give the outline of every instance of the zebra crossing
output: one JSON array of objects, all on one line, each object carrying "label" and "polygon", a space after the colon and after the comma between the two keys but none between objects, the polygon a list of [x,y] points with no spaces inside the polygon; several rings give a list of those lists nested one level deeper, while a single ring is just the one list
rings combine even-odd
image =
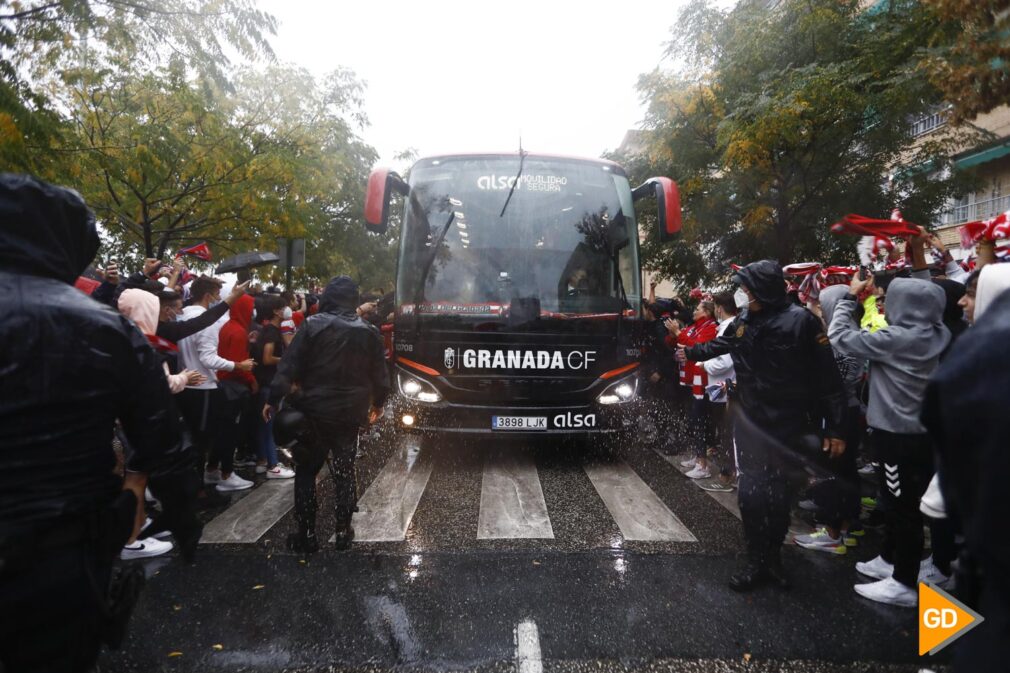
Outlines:
[{"label": "zebra crossing", "polygon": [[[531,453],[514,446],[488,449],[481,466],[479,508],[476,519],[476,540],[554,540],[557,522],[553,522],[536,459]],[[400,441],[361,495],[353,519],[356,543],[392,543],[405,541],[435,469],[452,469],[451,465],[439,464],[432,451],[418,442]],[[630,541],[696,543],[698,539],[669,506],[626,461],[614,458],[584,458],[571,468],[582,472],[624,539]],[[202,544],[255,544],[293,509],[293,480],[275,480],[262,483],[209,522],[201,539]]]}]

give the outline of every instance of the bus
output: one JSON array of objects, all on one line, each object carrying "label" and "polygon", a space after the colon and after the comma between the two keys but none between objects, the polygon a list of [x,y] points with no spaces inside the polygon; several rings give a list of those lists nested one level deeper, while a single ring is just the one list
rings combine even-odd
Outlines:
[{"label": "bus", "polygon": [[370,232],[387,235],[393,194],[402,196],[392,342],[392,372],[395,395],[394,418],[399,427],[412,432],[527,435],[615,434],[630,428],[640,412],[642,295],[635,202],[646,197],[657,201],[656,222],[662,240],[674,237],[681,225],[678,186],[668,178],[652,178],[632,190],[625,170],[612,161],[520,153],[449,155],[422,158],[413,165],[406,179],[382,167],[371,172],[366,192],[365,223]]}]

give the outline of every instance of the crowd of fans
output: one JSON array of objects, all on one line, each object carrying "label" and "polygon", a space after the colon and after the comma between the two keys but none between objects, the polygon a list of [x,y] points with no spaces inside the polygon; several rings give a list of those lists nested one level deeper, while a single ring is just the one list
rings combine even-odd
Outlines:
[{"label": "crowd of fans", "polygon": [[[935,239],[922,231],[907,242],[905,265],[890,261],[878,269],[756,262],[735,270],[735,291],[691,292],[690,301],[656,298],[654,286],[643,311],[646,324],[645,373],[654,437],[664,452],[679,453],[687,476],[708,492],[738,492],[749,561],[729,584],[742,592],[764,583],[789,585],[779,556],[793,504],[814,514],[815,530],[788,538],[803,549],[843,556],[874,528],[884,528],[881,554],[854,567],[873,581],[854,586],[867,599],[899,606],[916,606],[918,581],[957,586],[963,600],[982,609],[998,628],[1008,624],[1010,554],[1003,528],[1010,513],[1000,489],[1010,467],[1000,425],[1010,390],[1010,264],[1000,264],[992,244],[984,244],[972,270],[955,263]],[[200,498],[253,488],[237,469],[268,479],[295,478],[274,441],[272,412],[293,387],[286,368],[315,327],[341,322],[315,355],[316,375],[330,379],[364,365],[339,349],[345,331],[362,327],[377,366],[354,377],[383,379],[379,334],[355,318],[358,289],[346,276],[305,294],[241,280],[227,290],[219,277],[192,274],[181,260],[150,259],[128,276],[112,261],[82,288],[80,276],[99,248],[94,218],[76,194],[23,176],[0,175],[0,310],[11,316],[0,327],[4,358],[0,367],[0,439],[18,468],[0,471],[0,508],[7,514],[0,531],[0,599],[23,620],[0,633],[0,652],[20,670],[46,670],[48,656],[93,658],[98,636],[82,631],[64,634],[59,652],[45,651],[37,624],[72,623],[75,630],[96,603],[92,587],[109,585],[113,567],[94,554],[81,563],[81,549],[112,547],[123,560],[162,555],[177,545],[183,558],[192,560],[202,529],[197,512]],[[300,531],[293,549],[314,549],[314,483],[325,453],[295,480]],[[386,383],[377,399],[362,387],[344,424],[329,432],[347,446],[381,406]],[[379,291],[361,297],[356,314],[376,326],[388,321],[393,297]],[[118,478],[107,453],[96,452],[112,426],[122,450]],[[348,522],[354,507],[353,476],[338,508]],[[324,381],[318,388],[319,404],[330,410],[334,403]],[[100,308],[69,287],[74,281],[94,299],[119,313]],[[91,627],[107,629],[117,621],[105,615]],[[798,474],[806,496],[793,493]]]},{"label": "crowd of fans", "polygon": [[[884,529],[881,554],[855,566],[858,573],[874,581],[854,586],[856,593],[878,602],[914,608],[920,580],[949,588],[957,584],[976,605],[978,577],[988,577],[991,605],[1010,596],[1003,580],[1005,559],[995,560],[987,547],[997,521],[983,508],[993,505],[994,494],[987,492],[988,472],[1007,459],[982,456],[991,447],[999,422],[998,412],[960,439],[962,418],[951,418],[943,397],[960,395],[973,401],[973,417],[1007,404],[1005,375],[966,382],[965,368],[983,366],[978,357],[1006,358],[1008,344],[980,351],[981,330],[1010,318],[1010,264],[1003,264],[992,241],[980,244],[978,257],[963,265],[954,261],[937,238],[921,230],[877,267],[828,267],[807,263],[779,267],[767,261],[736,269],[737,292],[711,295],[695,289],[689,300],[656,298],[654,285],[645,309],[650,341],[648,369],[655,429],[667,454],[680,453],[687,476],[708,492],[738,490],[748,544],[752,545],[747,512],[759,500],[761,516],[774,515],[768,501],[791,495],[795,521],[814,519],[813,532],[792,531],[787,539],[802,548],[841,556],[864,540],[868,529]],[[763,360],[803,358],[802,338],[779,339],[782,332],[767,328],[769,308],[780,314],[817,316],[818,331],[813,344],[829,348],[838,376],[813,370],[769,384],[747,359],[757,341],[763,341]],[[786,406],[787,390],[796,389],[820,400],[808,405],[796,397],[795,406],[806,406],[822,445],[776,431],[781,422],[763,423],[753,401],[738,396],[735,366],[745,368],[750,390],[761,389],[764,406]],[[760,582],[784,579],[776,573],[777,553],[764,551],[752,556],[750,571],[734,577],[732,588],[744,590]],[[754,436],[766,432],[775,448],[754,468],[744,467]],[[767,496],[745,492],[745,476],[767,485],[767,466],[787,475]],[[831,381],[829,386],[805,386],[802,377]],[[987,534],[978,526],[983,519],[994,525]],[[767,288],[781,287],[781,300]]]}]

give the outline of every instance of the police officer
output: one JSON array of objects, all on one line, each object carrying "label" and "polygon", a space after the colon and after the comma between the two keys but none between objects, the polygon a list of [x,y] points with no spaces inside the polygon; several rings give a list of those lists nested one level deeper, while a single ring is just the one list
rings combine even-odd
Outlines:
[{"label": "police officer", "polygon": [[329,453],[331,460],[331,474],[335,487],[336,548],[348,548],[354,534],[350,519],[357,503],[354,466],[358,429],[379,417],[389,388],[383,341],[377,329],[359,317],[356,311],[359,303],[359,288],[347,275],[331,279],[321,296],[319,312],[307,319],[284,354],[272,384],[269,399],[263,410],[264,419],[269,419],[283,398],[304,415],[306,422],[300,449],[296,455],[295,506],[298,531],[289,538],[287,546],[294,551],[310,553],[319,549],[315,531],[316,509],[315,480]]},{"label": "police officer", "polygon": [[[90,671],[103,640],[113,645],[125,624],[124,605],[107,601],[113,561],[131,534],[137,534],[144,521],[144,491],[148,473],[169,473],[182,452],[178,423],[161,363],[141,332],[123,316],[83,295],[71,285],[94,257],[99,245],[94,217],[78,194],[25,176],[2,174],[0,180],[0,350],[0,669],[11,671]],[[117,417],[132,448],[127,460],[125,478],[115,475],[116,457],[112,448],[113,428]]]},{"label": "police officer", "polygon": [[747,307],[719,338],[682,350],[683,356],[693,361],[704,361],[730,352],[736,370],[739,415],[735,431],[739,476],[739,502],[747,547],[747,563],[730,579],[730,587],[743,592],[770,581],[786,589],[788,582],[781,566],[780,549],[789,527],[790,497],[787,473],[792,463],[815,459],[811,452],[822,451],[837,457],[846,449],[842,439],[845,399],[843,387],[827,336],[818,317],[788,300],[782,269],[775,261],[765,260],[746,265],[733,278],[747,296]]}]

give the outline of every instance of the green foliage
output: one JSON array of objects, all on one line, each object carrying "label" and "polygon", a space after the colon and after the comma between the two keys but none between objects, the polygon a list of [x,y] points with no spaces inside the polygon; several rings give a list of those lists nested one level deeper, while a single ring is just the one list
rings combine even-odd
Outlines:
[{"label": "green foliage", "polygon": [[935,31],[930,41],[924,64],[933,81],[952,105],[951,118],[956,123],[973,119],[978,115],[1010,102],[1010,0],[924,0],[923,4],[935,22]]},{"label": "green foliage", "polygon": [[[911,221],[928,223],[952,194],[964,189],[967,176],[945,174],[951,152],[973,133],[967,129],[931,136],[928,142],[912,143],[909,121],[940,100],[940,95],[918,67],[920,51],[932,28],[924,24],[917,2],[893,2],[888,13],[866,14],[855,0],[787,0],[770,12],[760,3],[741,3],[731,11],[716,10],[705,0],[697,0],[685,10],[676,25],[693,27],[677,35],[668,52],[682,64],[677,72],[656,71],[640,77],[639,88],[648,104],[648,149],[643,165],[632,169],[637,175],[668,174],[680,183],[685,219],[682,239],[664,247],[650,237],[645,246],[645,265],[689,286],[724,276],[730,264],[775,257],[783,263],[812,259],[827,262],[848,262],[854,258],[854,241],[829,235],[828,225],[846,212],[886,215],[897,205]],[[931,170],[901,170],[918,166]]]},{"label": "green foliage", "polygon": [[253,249],[275,250],[277,237],[306,237],[308,265],[299,274],[304,284],[346,272],[369,284],[390,284],[395,268],[395,244],[369,236],[363,228],[361,213],[366,176],[377,154],[357,136],[367,121],[362,111],[363,85],[348,71],[339,69],[320,81],[301,68],[268,64],[254,69],[254,61],[273,61],[268,39],[275,31],[275,19],[255,8],[254,0],[144,0],[30,1],[0,0],[0,169],[30,172],[79,190],[98,215],[103,231],[103,256],[135,264],[144,256],[159,256],[206,239],[219,256]]}]

